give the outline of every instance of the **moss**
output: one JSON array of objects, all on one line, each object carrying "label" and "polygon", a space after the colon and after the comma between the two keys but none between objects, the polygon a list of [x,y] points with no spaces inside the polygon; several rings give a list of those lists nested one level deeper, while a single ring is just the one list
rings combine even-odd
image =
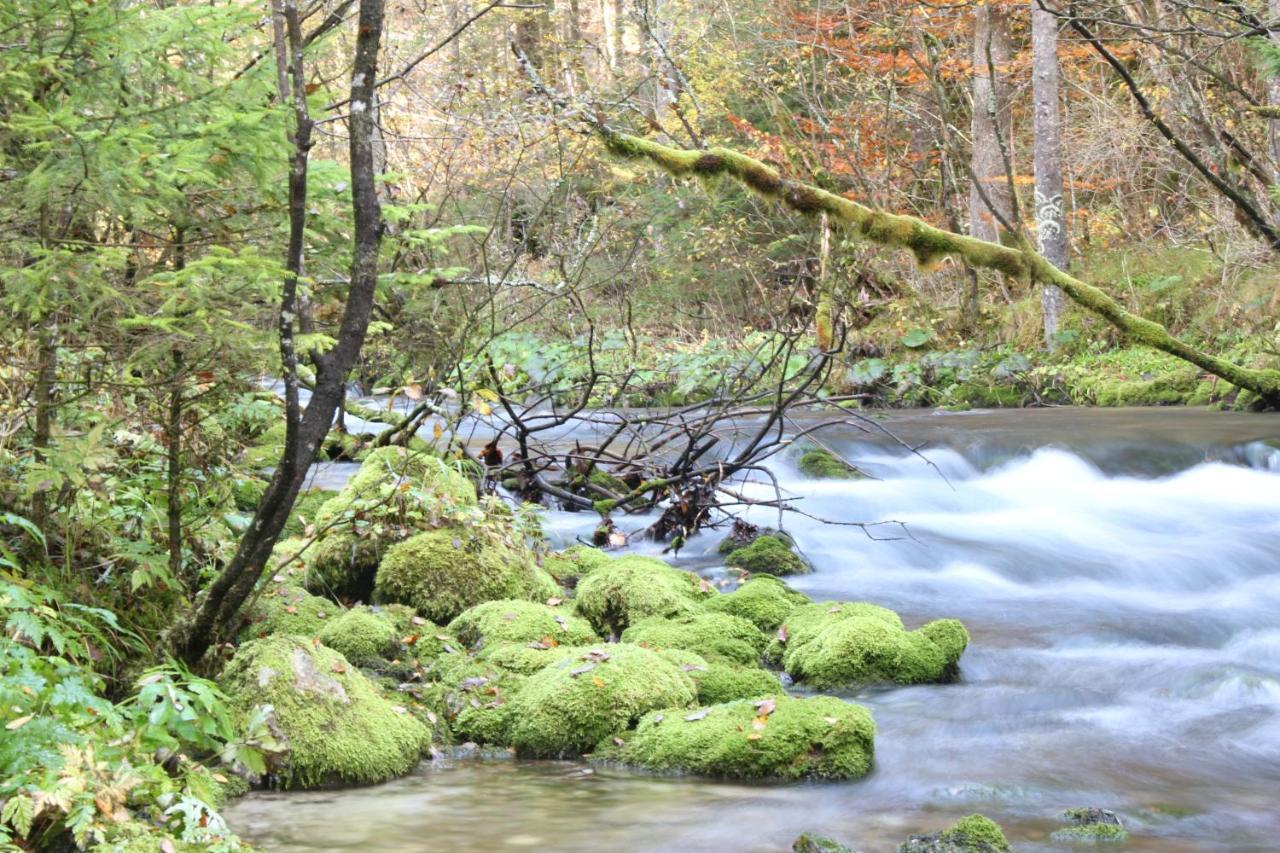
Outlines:
[{"label": "moss", "polygon": [[676,648],[691,651],[710,660],[721,658],[741,664],[754,664],[759,660],[767,639],[750,620],[724,613],[697,613],[674,618],[651,617],[635,622],[622,633],[621,640],[656,649]]},{"label": "moss", "polygon": [[792,845],[792,853],[852,853],[850,848],[830,838],[806,832],[797,837]]},{"label": "moss", "polygon": [[514,643],[503,643],[487,647],[476,653],[476,660],[509,673],[520,675],[530,675],[551,664],[556,663],[579,652],[579,646],[560,645],[544,648],[528,644]]},{"label": "moss", "polygon": [[578,585],[575,602],[576,611],[587,619],[599,633],[620,635],[631,623],[650,616],[674,617],[701,611],[701,601],[715,594],[712,588],[694,574],[678,570],[655,558],[628,555],[595,570]]},{"label": "moss", "polygon": [[320,641],[343,655],[354,664],[363,665],[379,659],[392,657],[396,652],[401,634],[391,618],[384,614],[376,613],[367,607],[359,607],[345,611],[325,624],[319,634]]},{"label": "moss", "polygon": [[307,567],[306,587],[311,591],[349,600],[368,600],[371,594],[377,569],[388,543],[385,538],[372,535],[365,530],[342,528],[327,533],[310,547],[304,556]]},{"label": "moss", "polygon": [[251,513],[255,511],[267,487],[266,481],[256,478],[250,478],[235,481],[232,486],[232,497],[235,508],[240,511]]},{"label": "moss", "polygon": [[[330,600],[313,595],[295,584],[292,579],[282,575],[277,575],[265,581],[265,587],[247,613],[247,621],[243,634],[250,637],[263,637],[276,634],[286,634],[317,637],[327,623],[341,612],[341,607]],[[279,582],[274,577],[282,577]]]},{"label": "moss", "polygon": [[593,468],[587,478],[588,482],[616,495],[625,495],[630,491],[625,482],[597,466]]},{"label": "moss", "polygon": [[384,486],[406,484],[426,491],[443,502],[463,506],[477,504],[475,486],[446,461],[430,453],[409,451],[402,447],[392,446],[379,448],[369,453],[358,471],[342,491],[343,496],[366,498],[378,494]]},{"label": "moss", "polygon": [[282,420],[274,424],[259,436],[250,447],[246,448],[242,461],[245,466],[252,469],[261,469],[279,464],[283,450],[286,428],[286,423]]},{"label": "moss", "polygon": [[337,496],[338,492],[321,489],[309,489],[300,492],[292,510],[283,529],[283,535],[291,537],[303,536],[306,532],[307,525],[314,525],[319,509],[330,500]]},{"label": "moss", "polygon": [[800,606],[788,616],[771,648],[771,654],[780,656],[783,667],[796,679],[820,688],[870,683],[900,683],[909,684],[945,681],[954,677],[957,662],[968,643],[968,634],[956,620],[939,620],[915,631],[906,631],[897,615],[887,609],[864,603],[829,603]]},{"label": "moss", "polygon": [[859,479],[864,476],[854,467],[830,451],[823,448],[815,448],[802,453],[797,462],[797,466],[800,472],[808,477],[818,479]]},{"label": "moss", "polygon": [[591,649],[547,667],[531,676],[514,701],[512,742],[521,757],[568,757],[586,752],[603,739],[623,731],[645,712],[658,708],[687,706],[695,700],[694,683],[679,667],[654,651],[630,644],[610,644]]},{"label": "moss", "polygon": [[547,555],[543,560],[543,568],[561,584],[571,586],[576,585],[578,581],[595,570],[611,563],[613,559],[602,550],[583,545],[574,545],[560,552]]},{"label": "moss", "polygon": [[693,679],[698,690],[697,698],[699,703],[705,705],[715,705],[739,699],[752,699],[782,693],[782,687],[777,676],[773,673],[759,667],[741,666],[713,661],[708,663],[705,670],[692,670],[688,673]]},{"label": "moss", "polygon": [[559,645],[584,645],[600,641],[587,621],[558,608],[525,600],[512,600],[508,599],[488,602],[469,608],[451,622],[449,628],[463,644],[474,648],[505,643]]},{"label": "moss", "polygon": [[784,541],[773,536],[764,535],[758,537],[749,545],[731,552],[725,559],[726,565],[742,569],[754,574],[788,575],[805,573],[811,570],[806,562],[790,549]]},{"label": "moss", "polygon": [[409,604],[425,617],[446,624],[467,608],[487,601],[514,598],[545,598],[554,585],[533,563],[531,555],[526,550],[456,528],[446,528],[424,532],[390,547],[378,567],[374,594],[382,601]]},{"label": "moss", "polygon": [[689,772],[726,778],[811,779],[851,779],[863,777],[872,767],[875,729],[870,713],[864,708],[829,697],[797,698],[779,695],[761,701],[741,700],[700,709],[692,714],[675,707],[647,714],[620,747],[602,749],[601,756],[652,770]]},{"label": "moss", "polygon": [[1123,827],[1112,824],[1095,823],[1068,827],[1054,832],[1050,836],[1052,840],[1062,842],[1105,843],[1120,843],[1128,840],[1129,834]]},{"label": "moss", "polygon": [[278,635],[243,645],[224,671],[222,683],[238,708],[245,713],[260,705],[271,705],[275,724],[288,743],[288,762],[275,770],[282,787],[315,787],[337,783],[370,785],[411,771],[429,741],[429,731],[406,712],[385,699],[373,684],[339,653],[302,637]]},{"label": "moss", "polygon": [[1011,849],[999,825],[982,815],[974,814],[960,819],[939,835],[943,840],[960,845],[965,851],[1007,851]]},{"label": "moss", "polygon": [[528,680],[524,675],[508,671],[489,662],[470,659],[462,655],[451,655],[441,660],[441,664],[432,674],[442,688],[441,699],[454,737],[459,740],[492,745],[507,745],[510,741],[510,729],[514,720],[511,702]]},{"label": "moss", "polygon": [[705,603],[708,610],[730,613],[747,619],[764,631],[774,631],[796,607],[811,603],[807,596],[786,586],[784,582],[769,575],[758,575],[750,578],[733,592],[711,598]]}]

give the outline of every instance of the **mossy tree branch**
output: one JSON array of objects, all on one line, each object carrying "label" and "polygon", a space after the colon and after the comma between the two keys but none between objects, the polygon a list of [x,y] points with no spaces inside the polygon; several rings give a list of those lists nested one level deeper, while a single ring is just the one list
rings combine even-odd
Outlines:
[{"label": "mossy tree branch", "polygon": [[826,214],[832,224],[878,245],[909,250],[924,269],[935,265],[947,256],[956,257],[975,267],[993,270],[1017,278],[1059,287],[1072,301],[1107,320],[1133,341],[1169,353],[1258,396],[1270,408],[1280,408],[1280,370],[1246,368],[1200,350],[1172,336],[1163,326],[1129,312],[1102,290],[1055,267],[1025,242],[1013,248],[937,228],[915,217],[885,212],[807,184],[783,178],[773,167],[731,149],[683,150],[612,130],[601,124],[596,124],[610,152],[634,160],[648,160],[674,176],[710,177],[728,176],[800,213],[812,215]]}]

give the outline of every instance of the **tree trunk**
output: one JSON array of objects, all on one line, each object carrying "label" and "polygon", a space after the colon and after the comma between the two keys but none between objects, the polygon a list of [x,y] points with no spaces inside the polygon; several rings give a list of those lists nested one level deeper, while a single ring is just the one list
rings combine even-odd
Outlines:
[{"label": "tree trunk", "polygon": [[[239,611],[258,582],[323,439],[344,396],[346,379],[362,347],[372,310],[382,227],[374,173],[374,103],[378,56],[385,13],[384,0],[360,0],[355,58],[352,72],[350,108],[350,163],[355,229],[351,279],[345,309],[334,347],[326,354],[312,356],[316,364],[316,384],[310,401],[299,418],[295,363],[285,448],[281,459],[231,563],[216,577],[195,615],[175,639],[176,650],[187,663],[196,664],[212,644],[231,632]],[[305,225],[306,207],[305,163],[311,122],[305,116],[305,81],[302,74],[302,47],[295,5],[289,3],[284,9],[293,51],[291,70],[295,107],[300,120],[295,127],[296,154],[290,180],[291,229],[289,267],[280,315],[281,350],[288,370],[292,355],[292,301],[302,255],[300,226]]]},{"label": "tree trunk", "polygon": [[[1272,167],[1275,183],[1280,184],[1280,117],[1271,119],[1268,124],[1269,148],[1272,160]],[[1276,74],[1268,82],[1268,105],[1280,107],[1280,74]],[[1280,0],[1268,0],[1268,21],[1271,27],[1280,26]],[[1273,44],[1280,48],[1280,32],[1270,32],[1270,38]]]},{"label": "tree trunk", "polygon": [[1006,158],[1011,126],[1007,86],[1000,78],[1001,69],[1009,62],[1010,48],[1008,16],[1000,7],[984,3],[974,8],[974,27],[972,89],[973,100],[970,211],[970,235],[985,240],[997,242],[1001,228],[1013,219],[1011,188],[1007,180]]},{"label": "tree trunk", "polygon": [[[1064,271],[1068,268],[1069,246],[1064,213],[1059,110],[1059,71],[1057,55],[1057,18],[1039,6],[1040,0],[1031,0],[1034,163],[1035,188],[1034,197],[1036,232],[1040,252],[1051,264]],[[1045,285],[1041,293],[1044,341],[1050,352],[1056,347],[1058,328],[1065,298],[1057,286]]]}]

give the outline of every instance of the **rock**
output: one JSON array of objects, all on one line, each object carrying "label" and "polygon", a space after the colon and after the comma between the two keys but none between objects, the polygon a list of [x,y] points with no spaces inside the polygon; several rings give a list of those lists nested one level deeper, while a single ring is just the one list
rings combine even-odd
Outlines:
[{"label": "rock", "polygon": [[571,613],[567,607],[554,607],[526,600],[506,599],[476,605],[463,612],[450,623],[449,628],[467,647],[478,648],[501,644],[538,644],[546,646],[567,645],[571,646],[592,644],[600,641],[586,620]]},{"label": "rock", "polygon": [[764,535],[772,536],[781,540],[789,546],[793,546],[794,542],[788,533],[769,527],[764,527],[748,523],[740,519],[734,519],[730,531],[720,543],[717,548],[718,553],[726,555],[738,549],[747,547],[758,537]]},{"label": "rock", "polygon": [[725,612],[748,619],[763,631],[774,631],[796,607],[812,603],[808,597],[787,587],[785,583],[769,575],[758,575],[749,579],[732,592],[709,599],[705,604],[707,610]]},{"label": "rock", "polygon": [[308,788],[337,784],[374,784],[411,771],[429,742],[429,733],[423,725],[382,696],[372,682],[339,653],[304,637],[278,635],[244,644],[223,672],[222,685],[240,711],[247,713],[259,705],[271,705],[275,724],[286,742],[289,758],[276,771],[280,786]]},{"label": "rock", "polygon": [[810,569],[807,563],[793,551],[788,543],[779,538],[769,535],[762,535],[755,538],[749,546],[732,551],[725,559],[725,565],[742,569],[753,574],[786,575],[807,573]]},{"label": "rock", "polygon": [[625,556],[591,572],[577,587],[575,602],[576,611],[588,620],[599,633],[619,635],[634,622],[653,616],[674,617],[699,612],[703,609],[702,602],[716,594],[712,587],[693,573],[678,570],[655,558],[639,556]]},{"label": "rock", "polygon": [[374,612],[366,606],[344,611],[324,624],[318,635],[321,642],[341,654],[356,665],[364,665],[393,656],[400,643],[400,635],[395,624],[388,614]]},{"label": "rock", "polygon": [[704,671],[693,670],[688,672],[697,686],[699,703],[706,705],[720,704],[739,699],[753,699],[782,693],[782,685],[774,673],[759,667],[747,667],[712,661]]},{"label": "rock", "polygon": [[694,652],[708,659],[722,658],[728,661],[749,665],[758,663],[768,639],[750,620],[724,613],[697,613],[673,618],[651,617],[635,622],[623,632],[621,640],[656,649],[682,649]]},{"label": "rock", "polygon": [[520,757],[563,758],[583,754],[603,739],[624,731],[641,715],[656,708],[683,707],[693,703],[696,691],[692,680],[678,666],[654,651],[630,644],[602,644],[579,652],[530,676],[513,703],[512,743]]},{"label": "rock", "polygon": [[488,745],[508,745],[511,740],[510,732],[513,720],[512,700],[524,687],[528,677],[507,671],[489,662],[472,660],[460,654],[442,658],[433,676],[441,687],[441,702],[455,739]]},{"label": "rock", "polygon": [[866,603],[827,602],[799,607],[787,617],[767,652],[771,659],[780,660],[785,670],[797,681],[817,687],[835,687],[871,683],[891,683],[912,684],[948,681],[955,677],[958,660],[968,644],[968,636],[961,622],[949,619],[938,620],[913,631],[906,631],[896,612]]},{"label": "rock", "polygon": [[331,490],[317,489],[307,489],[300,492],[283,529],[283,535],[289,537],[299,537],[305,535],[307,526],[314,526],[320,508],[340,493]]},{"label": "rock", "polygon": [[792,845],[792,853],[854,853],[851,849],[828,837],[814,835],[806,832],[796,838]]},{"label": "rock", "polygon": [[828,450],[820,448],[814,448],[802,454],[797,463],[798,470],[807,477],[818,479],[861,479],[864,475],[851,465]]},{"label": "rock", "polygon": [[574,587],[584,577],[596,570],[613,562],[612,558],[602,550],[584,545],[574,545],[560,552],[550,554],[544,557],[542,565],[559,583],[567,587]]},{"label": "rock", "polygon": [[531,554],[520,544],[511,544],[496,536],[488,536],[458,528],[443,528],[418,534],[389,548],[379,565],[375,581],[375,597],[380,601],[409,604],[428,619],[443,623],[449,622],[469,607],[499,599],[547,600],[561,592],[550,576],[534,565]]},{"label": "rock", "polygon": [[937,834],[914,836],[899,847],[899,853],[1009,853],[1011,848],[998,824],[979,814],[974,814],[960,819],[949,828]]},{"label": "rock", "polygon": [[241,636],[252,638],[280,634],[287,634],[314,637],[318,636],[329,620],[335,618],[342,612],[342,608],[332,601],[311,594],[298,585],[295,577],[279,573],[266,579],[259,597],[247,611],[247,621]]},{"label": "rock", "polygon": [[1073,825],[1054,832],[1051,836],[1052,840],[1066,842],[1095,843],[1117,843],[1127,841],[1128,835],[1119,816],[1113,811],[1094,807],[1070,809],[1063,813],[1063,818]]},{"label": "rock", "polygon": [[716,777],[788,780],[807,779],[854,779],[865,775],[873,764],[875,726],[867,709],[830,697],[797,698],[781,695],[758,700],[742,700],[701,708],[691,713],[681,708],[668,708],[644,715],[634,732],[623,736],[621,745],[601,744],[600,756],[651,770],[689,772]]}]

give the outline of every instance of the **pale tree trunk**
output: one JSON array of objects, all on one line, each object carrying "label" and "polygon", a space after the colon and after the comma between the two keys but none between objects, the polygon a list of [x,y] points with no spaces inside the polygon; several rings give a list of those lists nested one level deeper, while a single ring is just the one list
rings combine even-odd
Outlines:
[{"label": "pale tree trunk", "polygon": [[[1269,121],[1269,149],[1272,160],[1272,168],[1276,183],[1280,183],[1280,117]],[[1268,81],[1268,103],[1272,106],[1280,107],[1280,74],[1276,74]],[[1280,27],[1280,0],[1268,0],[1268,27]],[[1280,33],[1274,31],[1269,34],[1273,44],[1280,48]]]},{"label": "pale tree trunk", "polygon": [[[1065,271],[1068,265],[1069,245],[1064,213],[1059,110],[1059,69],[1057,55],[1057,18],[1039,6],[1040,0],[1031,0],[1034,162],[1034,210],[1039,251],[1053,265]],[[1064,298],[1060,288],[1046,284],[1041,293],[1044,339],[1046,347],[1052,351],[1055,347]]]},{"label": "pale tree trunk", "polygon": [[[1001,229],[1013,219],[1012,189],[1008,181],[1007,142],[1012,137],[1007,86],[1000,78],[1000,69],[1008,63],[1011,47],[1007,14],[999,7],[984,2],[974,8],[973,64],[971,89],[973,102],[971,127],[972,147],[970,166],[970,235],[983,240],[998,241]],[[966,324],[972,328],[978,320],[978,276],[970,275],[963,308]]]}]

